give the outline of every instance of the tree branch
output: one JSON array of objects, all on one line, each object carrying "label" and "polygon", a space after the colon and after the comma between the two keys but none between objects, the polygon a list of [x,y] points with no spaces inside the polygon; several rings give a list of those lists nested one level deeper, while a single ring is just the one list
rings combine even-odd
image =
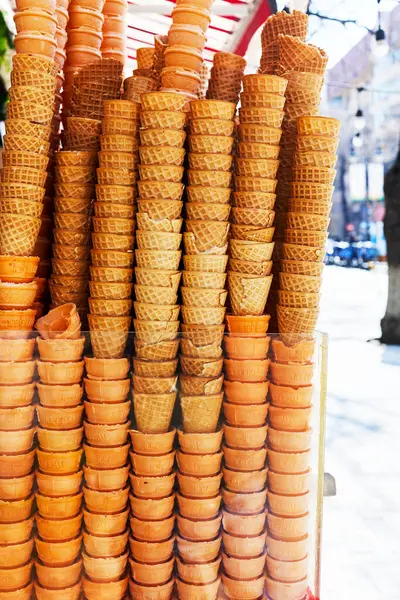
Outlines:
[{"label": "tree branch", "polygon": [[354,19],[341,19],[327,15],[324,15],[318,12],[312,11],[308,7],[307,11],[307,15],[310,16],[314,16],[322,20],[337,22],[343,25],[344,26],[347,24],[354,24],[361,27],[365,29],[370,33],[374,33],[374,31],[363,25],[361,25]]}]

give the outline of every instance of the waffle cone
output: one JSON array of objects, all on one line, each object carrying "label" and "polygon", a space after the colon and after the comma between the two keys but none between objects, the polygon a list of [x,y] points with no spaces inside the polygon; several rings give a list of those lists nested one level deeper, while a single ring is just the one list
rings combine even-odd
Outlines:
[{"label": "waffle cone", "polygon": [[155,342],[170,340],[175,340],[176,338],[179,327],[179,321],[149,321],[134,319],[134,327],[136,338],[143,341],[151,338]]},{"label": "waffle cone", "polygon": [[165,111],[154,110],[150,111],[142,111],[140,116],[141,126],[146,129],[171,129],[180,130],[184,128],[186,121],[186,114],[179,111]]},{"label": "waffle cone", "polygon": [[232,120],[212,119],[190,119],[190,133],[193,135],[202,135],[225,136],[231,136],[234,130],[234,123]]},{"label": "waffle cone", "polygon": [[272,94],[280,96],[284,96],[287,86],[287,82],[284,78],[273,75],[255,74],[251,74],[243,76],[243,88],[245,94],[257,94],[261,93],[266,94]]},{"label": "waffle cone", "polygon": [[225,307],[216,307],[212,308],[208,307],[190,306],[186,305],[181,307],[182,319],[185,324],[208,325],[219,325],[223,323],[225,317],[226,309]]},{"label": "waffle cone", "polygon": [[73,213],[61,213],[54,213],[54,223],[55,229],[71,230],[78,232],[84,232],[89,231],[90,227],[90,218],[87,214]]},{"label": "waffle cone", "polygon": [[135,188],[133,186],[113,185],[102,185],[98,184],[96,187],[96,198],[98,202],[105,202],[107,203],[114,202],[118,204],[126,204],[130,205],[134,203],[136,192]]},{"label": "waffle cone", "polygon": [[134,307],[136,319],[147,321],[177,321],[179,317],[180,307],[179,305],[166,305],[146,304],[138,302],[134,302]]},{"label": "waffle cone", "polygon": [[176,233],[145,231],[137,231],[136,236],[138,249],[145,249],[161,251],[170,251],[179,250],[182,238],[181,234]]},{"label": "waffle cone", "polygon": [[135,298],[138,302],[146,304],[171,305],[176,304],[177,300],[177,294],[172,288],[168,287],[159,287],[139,285],[137,283],[134,287],[135,293]]},{"label": "waffle cone", "polygon": [[178,270],[181,258],[181,251],[163,251],[165,252],[150,250],[135,250],[136,263],[139,268],[160,270]]},{"label": "waffle cone", "polygon": [[252,177],[240,176],[236,175],[234,179],[235,187],[236,192],[257,192],[271,194],[275,193],[277,186],[278,179],[270,179],[259,177]]},{"label": "waffle cone", "polygon": [[189,138],[189,145],[191,153],[208,154],[223,154],[227,155],[231,154],[233,146],[234,137],[210,135],[211,136],[203,135],[191,135]]},{"label": "waffle cone", "polygon": [[46,125],[50,125],[53,115],[53,110],[46,105],[34,104],[24,101],[11,100],[7,105],[7,119],[25,119],[35,123]]},{"label": "waffle cone", "polygon": [[135,75],[125,80],[124,85],[124,99],[129,100],[140,103],[142,95],[157,89],[157,81],[153,77],[137,75]]},{"label": "waffle cone", "polygon": [[223,376],[215,378],[205,378],[180,375],[180,385],[182,392],[182,394],[191,396],[194,395],[211,395],[221,393],[223,382]]},{"label": "waffle cone", "polygon": [[139,173],[141,181],[175,182],[176,183],[182,180],[184,170],[183,167],[179,167],[174,165],[139,165]]},{"label": "waffle cone", "polygon": [[177,381],[177,376],[174,376],[166,378],[148,377],[144,377],[133,375],[133,388],[135,393],[150,394],[161,394],[170,393],[176,389]]},{"label": "waffle cone", "polygon": [[242,260],[236,259],[230,259],[228,265],[228,270],[237,273],[249,274],[250,275],[266,276],[270,275],[272,267],[272,261],[263,261],[259,262]]},{"label": "waffle cone", "polygon": [[317,309],[319,305],[320,297],[319,293],[299,292],[295,292],[284,290],[277,290],[277,297],[279,305],[287,307],[298,308],[313,308]]},{"label": "waffle cone", "polygon": [[229,223],[213,221],[190,221],[189,219],[186,223],[186,231],[192,234],[193,242],[197,252],[195,253],[203,253],[218,254],[220,249],[224,248],[227,242],[229,229]]},{"label": "waffle cone", "polygon": [[231,258],[241,260],[259,262],[271,260],[274,247],[274,243],[264,243],[245,240],[231,239],[229,246],[229,253]]},{"label": "waffle cone", "polygon": [[60,213],[80,213],[89,214],[91,207],[91,199],[79,198],[74,198],[56,197],[54,200],[54,206],[55,212]]},{"label": "waffle cone", "polygon": [[278,95],[277,93],[266,92],[256,91],[251,92],[243,92],[241,95],[241,108],[254,108],[273,109],[279,111],[283,110],[285,103],[285,96]]},{"label": "waffle cone", "polygon": [[180,130],[166,129],[146,129],[140,131],[140,136],[141,146],[145,147],[150,146],[158,146],[167,147],[182,148],[186,138],[186,133]]},{"label": "waffle cone", "polygon": [[284,72],[291,71],[301,71],[315,73],[323,76],[327,66],[328,56],[324,50],[293,36],[289,35],[279,34],[279,63]]},{"label": "waffle cone", "polygon": [[143,95],[142,101],[142,110],[151,111],[182,111],[185,104],[185,99],[182,94],[166,92],[155,92],[153,93],[147,93]]},{"label": "waffle cone", "polygon": [[0,213],[10,213],[38,218],[40,218],[42,213],[43,207],[42,203],[25,201],[13,199],[4,199],[0,201]]},{"label": "waffle cone", "polygon": [[148,218],[158,220],[167,219],[171,220],[180,218],[183,205],[183,202],[179,201],[172,201],[142,200],[140,199],[137,204],[139,213],[147,213]]},{"label": "waffle cone", "polygon": [[294,167],[309,167],[316,168],[333,169],[336,163],[337,157],[336,155],[328,152],[299,152],[294,155],[293,163]]},{"label": "waffle cone", "polygon": [[206,396],[191,396],[181,395],[180,400],[183,423],[183,429],[185,433],[211,433],[217,430],[222,403],[223,393]]},{"label": "waffle cone", "polygon": [[189,162],[189,166],[191,170],[203,171],[208,171],[212,170],[219,171],[229,171],[231,168],[233,160],[233,156],[229,155],[221,154],[203,154],[189,153],[188,158]]},{"label": "waffle cone", "polygon": [[339,138],[319,135],[297,135],[297,152],[328,152],[334,154],[337,150],[339,142]]},{"label": "waffle cone", "polygon": [[288,260],[312,262],[322,262],[325,254],[325,248],[319,248],[311,247],[303,245],[298,245],[287,243],[283,243],[280,258],[282,260]]},{"label": "waffle cone", "polygon": [[117,300],[130,299],[132,292],[133,284],[127,283],[119,283],[97,282],[90,282],[89,285],[90,290],[90,294],[92,298],[96,298],[113,300]]},{"label": "waffle cone", "polygon": [[104,266],[91,266],[90,268],[91,280],[94,281],[104,282],[125,283],[129,283],[132,281],[133,269],[131,268],[120,268]]},{"label": "waffle cone", "polygon": [[207,345],[196,345],[189,339],[180,339],[180,350],[182,355],[184,356],[204,358],[220,358],[223,353],[222,349],[222,345],[215,342],[213,342]]},{"label": "waffle cone", "polygon": [[[41,155],[47,155],[49,151],[50,145],[48,141],[50,134],[49,127],[37,124],[31,124],[28,120],[16,119],[10,119],[7,123],[22,123],[21,127],[25,127],[27,131],[25,135],[19,132],[18,128],[7,125],[7,133],[4,137],[4,148],[6,152],[17,151],[33,153],[37,153]],[[42,131],[38,132],[32,127],[39,127],[43,128],[44,134]],[[11,131],[15,131],[17,133],[11,133]]]},{"label": "waffle cone", "polygon": [[129,316],[131,312],[132,304],[132,300],[115,300],[97,299],[93,299],[89,298],[89,307],[91,314],[101,316],[117,317],[124,316]]},{"label": "waffle cone", "polygon": [[282,273],[289,274],[299,275],[311,277],[321,277],[324,266],[322,262],[310,262],[298,260],[280,260],[280,266]]},{"label": "waffle cone", "polygon": [[131,317],[109,317],[97,316],[89,314],[88,317],[93,354],[95,358],[120,358],[123,356],[128,336]]},{"label": "waffle cone", "polygon": [[223,366],[223,358],[215,359],[201,358],[181,356],[180,361],[181,370],[184,375],[207,377],[217,377],[221,375]]},{"label": "waffle cone", "polygon": [[191,202],[186,204],[186,215],[188,220],[199,220],[222,221],[228,221],[231,209],[229,204],[196,203]]},{"label": "waffle cone", "polygon": [[327,217],[306,213],[289,212],[286,216],[286,224],[288,228],[297,230],[314,231],[326,231],[329,225],[330,219]]},{"label": "waffle cone", "polygon": [[208,290],[223,289],[225,284],[226,278],[226,273],[210,273],[204,272],[186,271],[182,271],[183,279],[183,285],[188,288],[199,288],[203,290],[208,289]]},{"label": "waffle cone", "polygon": [[233,119],[236,107],[233,103],[210,100],[199,100],[191,102],[191,115],[193,119],[214,119],[231,120]]},{"label": "waffle cone", "polygon": [[183,257],[184,265],[185,270],[189,271],[193,271],[211,273],[225,273],[226,267],[229,258],[225,255],[188,255]]},{"label": "waffle cone", "polygon": [[[184,250],[186,255],[206,254],[206,252],[200,249],[196,243],[196,239],[194,233],[188,232],[183,234],[184,244]],[[217,255],[223,255],[227,254],[228,243],[224,245],[219,247],[215,246],[209,250],[210,254]],[[199,223],[205,221],[191,221]]]},{"label": "waffle cone", "polygon": [[278,305],[277,310],[278,326],[282,341],[288,345],[293,345],[301,341],[310,337],[315,329],[318,316],[318,310],[313,308],[292,308]]},{"label": "waffle cone", "polygon": [[293,199],[294,198],[305,198],[309,200],[314,200],[326,202],[330,202],[332,197],[333,191],[334,189],[332,185],[326,185],[315,183],[294,182],[290,184]]},{"label": "waffle cone", "polygon": [[340,121],[334,118],[319,116],[321,117],[305,116],[298,121],[298,133],[301,135],[319,135],[337,138],[340,130]]},{"label": "waffle cone", "polygon": [[272,276],[260,277],[232,272],[228,272],[228,284],[230,296],[230,301],[233,314],[241,316],[250,315],[263,315],[272,281]]},{"label": "waffle cone", "polygon": [[140,109],[140,104],[128,100],[115,99],[111,100],[104,101],[104,118],[122,118],[133,121],[139,119]]},{"label": "waffle cone", "polygon": [[165,200],[180,201],[183,193],[184,187],[182,183],[175,182],[153,181],[138,181],[138,191],[141,199]]},{"label": "waffle cone", "polygon": [[178,353],[179,347],[179,340],[170,340],[156,341],[155,336],[150,334],[143,340],[136,339],[134,342],[135,352],[136,357],[140,359],[154,361],[162,361],[175,359]]},{"label": "waffle cone", "polygon": [[183,219],[160,219],[150,218],[148,213],[139,213],[137,216],[137,229],[142,230],[147,232],[172,233],[179,234],[181,230],[183,222]]},{"label": "waffle cone", "polygon": [[251,226],[262,228],[269,228],[274,224],[275,212],[270,210],[251,208],[232,208],[232,224]]},{"label": "waffle cone", "polygon": [[103,233],[92,233],[92,240],[93,248],[97,250],[114,250],[126,252],[133,249],[134,241],[134,237],[130,235],[122,235]]},{"label": "waffle cone", "polygon": [[324,81],[324,77],[315,73],[311,73],[295,71],[291,71],[284,74],[285,78],[288,80],[288,84],[287,91],[289,94],[300,89],[305,90],[311,90],[317,93],[321,92]]},{"label": "waffle cone", "polygon": [[0,221],[0,254],[4,255],[25,256],[29,256],[33,253],[41,224],[41,220],[37,218],[17,214],[7,213],[2,213]]},{"label": "waffle cone", "polygon": [[95,217],[104,218],[114,218],[122,220],[133,219],[135,215],[136,209],[135,205],[120,204],[114,203],[95,202],[93,206],[94,206]]},{"label": "waffle cone", "polygon": [[207,346],[213,344],[221,345],[223,338],[225,328],[223,324],[219,325],[207,325],[207,326],[195,324],[188,324],[182,323],[181,326],[183,339],[188,339],[196,346]]},{"label": "waffle cone", "polygon": [[336,174],[336,170],[332,169],[315,167],[294,167],[292,170],[293,176],[293,180],[297,182],[317,183],[320,184],[328,185],[332,184],[335,178]]},{"label": "waffle cone", "polygon": [[91,253],[92,265],[96,267],[105,267],[124,268],[128,268],[132,267],[134,257],[133,252],[104,251],[100,250],[92,250]]},{"label": "waffle cone", "polygon": [[231,195],[231,188],[219,188],[199,186],[190,186],[186,188],[188,200],[190,202],[205,203],[209,203],[224,204],[229,203]]},{"label": "waffle cone", "polygon": [[109,234],[129,236],[133,235],[135,227],[135,221],[132,219],[108,217],[103,218],[97,217],[93,217],[92,221],[93,225],[93,231],[97,234]]},{"label": "waffle cone", "polygon": [[290,229],[285,229],[284,239],[286,243],[317,248],[323,248],[325,247],[328,235],[325,231],[310,231]]},{"label": "waffle cone", "polygon": [[156,434],[165,433],[169,430],[176,399],[176,392],[168,394],[149,394],[135,393],[134,406],[134,411],[137,430],[143,433]]},{"label": "waffle cone", "polygon": [[73,230],[59,229],[53,229],[54,239],[54,243],[71,246],[88,246],[90,241],[90,232],[77,232]]},{"label": "waffle cone", "polygon": [[181,288],[182,300],[184,305],[206,307],[224,307],[227,299],[227,292],[223,289],[218,289],[214,290],[212,289],[192,288],[183,286]]},{"label": "waffle cone", "polygon": [[233,206],[237,208],[244,209],[255,209],[267,211],[271,211],[274,207],[276,196],[275,194],[264,193],[258,192],[235,192],[233,195]]},{"label": "waffle cone", "polygon": [[143,286],[149,286],[170,288],[175,294],[178,290],[181,277],[180,271],[170,270],[157,270],[151,269],[135,268],[136,284]]},{"label": "waffle cone", "polygon": [[322,283],[321,277],[317,276],[311,276],[280,272],[279,275],[280,289],[291,292],[303,293],[318,294]]},{"label": "waffle cone", "polygon": [[185,155],[185,151],[184,148],[176,148],[168,146],[163,147],[161,146],[142,146],[139,150],[140,158],[142,165],[159,165],[176,166],[181,167],[183,163]]}]

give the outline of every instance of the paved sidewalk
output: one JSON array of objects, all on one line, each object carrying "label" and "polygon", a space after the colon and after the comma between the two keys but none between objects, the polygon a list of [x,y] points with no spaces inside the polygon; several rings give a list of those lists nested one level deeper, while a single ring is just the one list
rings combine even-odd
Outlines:
[{"label": "paved sidewalk", "polygon": [[337,497],[325,499],[322,568],[322,587],[321,600],[400,600],[400,347],[385,347],[366,341],[380,336],[379,324],[386,305],[386,269],[382,264],[372,272],[331,267],[325,269],[319,330],[329,333],[329,360],[326,469],[336,477]]}]

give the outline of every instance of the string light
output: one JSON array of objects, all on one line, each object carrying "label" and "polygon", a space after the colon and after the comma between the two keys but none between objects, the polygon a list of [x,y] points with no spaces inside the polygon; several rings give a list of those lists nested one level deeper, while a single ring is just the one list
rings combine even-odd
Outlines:
[{"label": "string light", "polygon": [[354,119],[354,127],[356,131],[360,132],[365,128],[366,124],[366,120],[364,116],[364,114],[360,106],[360,97],[361,93],[365,90],[361,87],[357,89],[358,108],[357,110]]},{"label": "string light", "polygon": [[361,148],[363,145],[363,140],[361,136],[361,133],[356,133],[358,134],[355,134],[352,140],[352,145],[353,143],[354,148]]}]

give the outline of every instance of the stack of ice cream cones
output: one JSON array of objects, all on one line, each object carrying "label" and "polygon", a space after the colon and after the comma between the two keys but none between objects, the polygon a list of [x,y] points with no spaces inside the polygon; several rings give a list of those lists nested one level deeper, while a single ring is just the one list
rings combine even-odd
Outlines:
[{"label": "stack of ice cream cones", "polygon": [[207,93],[207,98],[230,102],[238,104],[246,62],[244,58],[235,54],[226,52],[217,52],[214,56],[213,66],[211,70]]},{"label": "stack of ice cream cones", "polygon": [[311,525],[309,521],[310,501],[310,459],[311,431],[310,426],[313,388],[311,384],[314,368],[313,362],[314,340],[305,339],[290,349],[281,340],[275,339],[272,342],[272,352],[270,393],[269,424],[267,441],[269,469],[268,476],[267,556],[266,561],[267,573],[266,590],[269,598],[280,598],[283,594],[298,598],[305,596],[308,585],[308,550],[310,542]]},{"label": "stack of ice cream cones", "polygon": [[182,310],[181,371],[181,403],[184,432],[216,432],[222,400],[222,344],[227,295],[225,289],[232,172],[233,120],[235,104],[213,100],[198,100],[191,103],[190,145],[187,198],[184,243],[185,249],[182,294],[183,305]]},{"label": "stack of ice cream cones", "polygon": [[239,139],[235,181],[234,208],[232,212],[232,224],[229,248],[230,258],[228,276],[231,310],[234,315],[263,315],[272,282],[271,270],[273,249],[275,192],[277,185],[277,174],[279,166],[279,145],[282,132],[281,125],[284,114],[282,110],[287,80],[274,76],[260,74],[244,76],[244,104],[240,111]]},{"label": "stack of ice cream cones", "polygon": [[164,64],[161,74],[161,90],[179,90],[185,94],[191,99],[195,98],[201,81],[200,73],[203,61],[202,53],[205,43],[205,34],[211,21],[210,10],[213,0],[180,0],[172,12],[172,24],[168,36],[168,46],[164,53]]},{"label": "stack of ice cream cones", "polygon": [[[154,38],[154,70],[153,76],[159,85],[161,73],[165,65],[165,51],[168,46],[168,36],[156,35]],[[199,29],[198,33],[201,37],[202,31]],[[170,32],[172,27],[170,26]]]},{"label": "stack of ice cream cones", "polygon": [[137,134],[139,127],[139,104],[125,100],[113,100],[104,102],[104,117],[102,126],[101,147],[97,177],[95,212],[92,239],[93,244],[89,303],[90,313],[88,317],[93,354],[97,358],[119,358],[123,357],[131,322],[132,296],[133,257],[135,222],[135,208],[137,160]]},{"label": "stack of ice cream cones", "polygon": [[103,38],[101,46],[101,53],[103,58],[110,58],[119,61],[123,66],[125,57],[124,53],[125,43],[125,30],[124,23],[126,19],[128,8],[128,4],[127,0],[106,0],[103,7],[103,14],[104,18],[103,27]]},{"label": "stack of ice cream cones", "polygon": [[223,498],[224,502],[223,521],[223,537],[224,553],[222,559],[224,570],[223,581],[225,592],[229,597],[262,597],[265,580],[265,526],[267,489],[266,446],[269,382],[267,378],[270,361],[267,357],[270,341],[266,333],[269,323],[269,315],[250,317],[229,315],[227,319],[228,332],[225,338],[225,361],[224,443]]},{"label": "stack of ice cream cones", "polygon": [[289,344],[295,344],[304,335],[312,335],[316,325],[320,297],[319,294],[329,219],[335,174],[336,153],[340,123],[335,119],[320,116],[300,117],[298,123],[298,145],[294,156],[293,179],[291,186],[291,197],[288,202],[289,211],[286,215],[284,241],[280,248],[280,260],[279,289],[277,293],[277,308],[278,326],[282,339]]},{"label": "stack of ice cream cones", "polygon": [[84,323],[87,315],[90,247],[90,217],[96,179],[97,151],[63,151],[56,154],[55,184],[54,241],[53,247],[52,276],[50,282],[50,292],[53,306],[58,306],[70,302],[76,304]]},{"label": "stack of ice cream cones", "polygon": [[129,580],[125,574],[128,558],[127,546],[128,540],[127,522],[128,518],[128,457],[129,445],[128,438],[130,403],[129,396],[130,390],[129,363],[127,358],[111,359],[85,358],[86,374],[85,383],[85,458],[83,495],[85,500],[84,519],[85,524],[83,561],[85,576],[83,582],[85,597],[91,600],[98,598],[124,598]]},{"label": "stack of ice cream cones", "polygon": [[178,336],[180,307],[177,303],[177,295],[180,279],[179,267],[181,256],[181,218],[183,186],[181,182],[183,171],[185,133],[183,129],[186,119],[182,111],[185,100],[183,96],[170,93],[155,92],[142,96],[140,159],[138,188],[139,194],[137,219],[138,223],[136,256],[135,315],[134,327],[135,335],[134,387],[135,393],[134,409],[137,429],[143,433],[167,433],[171,421],[176,398],[176,372],[179,343]]},{"label": "stack of ice cream cones", "polygon": [[[175,538],[173,534],[175,521],[174,509],[175,495],[173,490],[175,481],[174,463],[175,457],[174,443],[176,430],[158,433],[144,433],[137,431],[131,431],[132,451],[130,455],[132,465],[130,504],[131,509],[130,524],[131,534],[129,539],[130,549],[130,562],[131,577],[129,585],[132,598],[142,598],[157,595],[167,598],[171,597],[174,581],[173,573],[175,564],[174,549]],[[153,377],[152,382],[154,386],[158,381],[160,392],[155,401],[162,415],[164,410],[162,404],[163,397],[162,390],[171,389],[175,390],[176,378],[164,379]],[[144,374],[134,376],[134,384],[143,383],[146,379]],[[153,418],[153,412],[149,411],[147,430],[151,429],[150,425]],[[135,403],[138,398],[147,394],[135,393]]]},{"label": "stack of ice cream cones", "polygon": [[35,411],[33,404],[35,363],[32,359],[36,341],[28,338],[33,325],[35,311],[28,308],[33,302],[37,287],[34,278],[39,258],[29,257],[0,257],[0,416],[1,421],[0,444],[0,594],[7,596],[9,591],[17,587],[26,598],[31,598],[33,585],[31,581],[33,540],[32,534],[33,518],[32,512],[35,452],[34,441],[35,429],[33,422]]},{"label": "stack of ice cream cones", "polygon": [[137,70],[140,74],[147,75],[151,75],[153,71],[154,67],[155,57],[155,50],[154,46],[147,46],[141,47],[136,49]]},{"label": "stack of ice cream cones", "polygon": [[266,22],[262,31],[261,36],[262,54],[260,66],[260,73],[269,74],[275,74],[279,61],[279,35],[284,34],[295,37],[302,41],[306,40],[308,25],[308,16],[303,12],[294,10],[290,13],[283,11],[271,16]]},{"label": "stack of ice cream cones", "polygon": [[37,555],[35,588],[38,599],[51,592],[54,598],[60,594],[79,594],[81,587],[81,552],[82,494],[81,490],[82,474],[80,467],[83,452],[82,447],[83,432],[82,421],[83,411],[81,382],[83,375],[84,364],[82,357],[85,340],[81,335],[81,324],[76,308],[72,303],[56,308],[36,323],[39,332],[38,345],[40,359],[37,363],[39,379],[38,387],[39,403],[37,407],[38,426],[37,433],[39,446],[37,451],[38,467],[36,474],[37,489],[36,496],[37,513],[36,518],[37,536],[35,541]]},{"label": "stack of ice cream cones", "polygon": [[[198,434],[179,430],[178,434],[180,447],[177,453],[179,493],[177,497],[179,510],[177,518],[178,533],[177,542],[177,587],[180,598],[192,598],[198,595],[216,600],[220,583],[219,571],[221,560],[220,554],[221,540],[220,528],[221,520],[220,508],[222,499],[220,488],[222,476],[221,469],[222,451],[221,453],[222,430],[208,433],[201,430],[201,422],[198,422]],[[200,405],[205,401],[215,402],[212,396],[188,396],[187,400],[191,399],[193,417],[196,410],[195,401]]]},{"label": "stack of ice cream cones", "polygon": [[[146,94],[158,90],[158,77],[153,69],[154,59],[154,49],[152,49],[153,53],[153,59],[150,59],[149,53],[148,51],[152,48],[141,48],[137,50],[138,69],[134,71],[132,76],[125,79],[124,82],[124,91],[123,98],[140,103],[142,94]],[[138,64],[142,65],[140,68]],[[139,52],[141,49],[142,53]]]}]

